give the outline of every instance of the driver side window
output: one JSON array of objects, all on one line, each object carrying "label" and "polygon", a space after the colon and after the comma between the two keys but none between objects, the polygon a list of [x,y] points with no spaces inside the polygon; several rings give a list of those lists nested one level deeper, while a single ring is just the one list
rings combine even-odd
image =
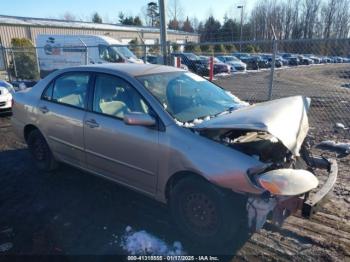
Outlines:
[{"label": "driver side window", "polygon": [[113,76],[105,75],[97,75],[96,77],[93,104],[93,111],[99,113],[105,114],[119,118],[123,118],[126,113],[131,112],[137,112],[148,113],[149,109],[147,105],[138,92],[130,85],[125,81],[119,78]]}]

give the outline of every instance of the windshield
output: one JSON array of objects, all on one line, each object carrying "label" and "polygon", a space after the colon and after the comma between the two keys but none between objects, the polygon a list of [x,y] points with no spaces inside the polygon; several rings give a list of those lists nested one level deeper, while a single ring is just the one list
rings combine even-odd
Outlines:
[{"label": "windshield", "polygon": [[190,60],[199,60],[199,57],[194,54],[190,53],[186,53],[185,56]]},{"label": "windshield", "polygon": [[225,60],[229,62],[236,61],[241,61],[239,59],[233,56],[229,56],[225,57],[227,59]]},{"label": "windshield", "polygon": [[228,92],[199,76],[188,72],[173,72],[171,73],[166,73],[141,76],[137,77],[144,87],[152,93],[163,106],[165,110],[169,112],[177,121],[183,122],[191,122],[197,119],[202,119],[219,114],[228,110],[236,109],[247,104]]},{"label": "windshield", "polygon": [[128,59],[132,58],[136,58],[136,57],[127,47],[123,46],[114,45],[110,47],[113,48],[115,50],[124,57]]},{"label": "windshield", "polygon": [[127,47],[123,46],[112,45],[110,46],[100,45],[99,48],[99,54],[100,58],[108,62],[113,62],[111,63],[120,62],[124,62],[124,59],[136,58],[136,57]]}]

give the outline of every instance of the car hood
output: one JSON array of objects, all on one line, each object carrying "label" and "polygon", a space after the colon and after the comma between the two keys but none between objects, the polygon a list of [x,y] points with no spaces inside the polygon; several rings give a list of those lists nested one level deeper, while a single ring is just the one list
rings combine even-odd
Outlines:
[{"label": "car hood", "polygon": [[214,62],[214,66],[218,66],[222,67],[226,66],[227,68],[227,64],[218,62]]},{"label": "car hood", "polygon": [[145,62],[141,59],[135,58],[133,57],[131,57],[126,60],[130,63],[142,64]]},{"label": "car hood", "polygon": [[309,108],[311,100],[310,98],[299,96],[295,96],[269,101],[241,108],[235,111],[228,113],[224,113],[216,117],[195,126],[194,129],[240,129],[260,131],[265,131],[276,137],[282,143],[295,155],[299,155],[300,148],[307,134],[309,128],[308,121],[307,112]]}]

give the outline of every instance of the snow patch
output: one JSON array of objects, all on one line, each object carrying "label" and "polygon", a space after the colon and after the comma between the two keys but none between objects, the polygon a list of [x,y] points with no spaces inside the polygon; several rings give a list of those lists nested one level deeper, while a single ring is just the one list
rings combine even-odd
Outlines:
[{"label": "snow patch", "polygon": [[220,76],[218,77],[222,76],[220,77],[227,77],[232,75],[229,73],[218,73],[216,74],[214,75],[216,76]]},{"label": "snow patch", "polygon": [[342,123],[339,123],[339,122],[335,124],[336,129],[337,128],[346,130],[350,128],[344,127],[346,126]]},{"label": "snow patch", "polygon": [[171,245],[169,245],[163,241],[156,237],[150,234],[143,230],[135,232],[130,226],[127,226],[125,230],[125,234],[123,235],[121,244],[120,245],[128,254],[135,255],[181,255],[185,254],[181,242],[176,241]]},{"label": "snow patch", "polygon": [[345,143],[337,142],[329,140],[325,141],[323,141],[318,145],[323,146],[332,147],[338,149],[344,150],[346,154],[349,154],[350,152],[350,142]]}]

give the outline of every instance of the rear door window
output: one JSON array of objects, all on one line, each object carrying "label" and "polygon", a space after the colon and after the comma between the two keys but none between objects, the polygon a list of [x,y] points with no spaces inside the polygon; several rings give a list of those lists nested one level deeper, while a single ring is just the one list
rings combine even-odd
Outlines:
[{"label": "rear door window", "polygon": [[90,78],[90,73],[83,73],[77,72],[79,73],[74,73],[66,74],[57,78],[54,82],[50,83],[43,94],[43,99],[50,100],[55,102],[72,106],[79,108],[85,108],[87,100],[87,94],[88,86]]}]

